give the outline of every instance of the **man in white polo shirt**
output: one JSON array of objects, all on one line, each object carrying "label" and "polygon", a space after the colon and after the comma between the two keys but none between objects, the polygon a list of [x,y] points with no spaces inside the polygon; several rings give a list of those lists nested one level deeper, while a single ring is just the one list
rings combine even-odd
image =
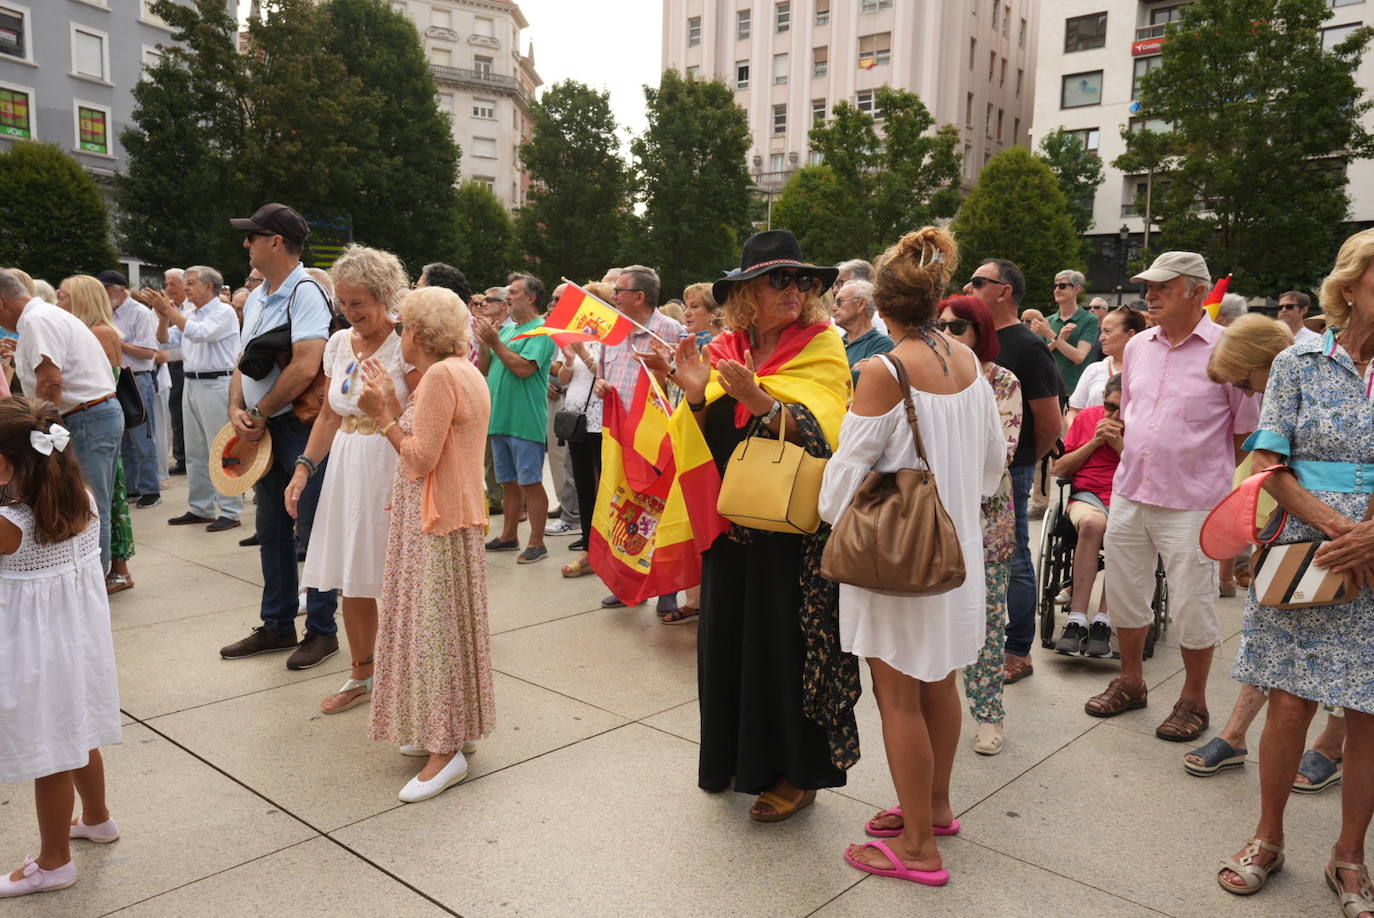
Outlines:
[{"label": "man in white polo shirt", "polygon": [[16,374],[26,394],[55,403],[71,436],[71,445],[99,507],[102,562],[108,571],[110,560],[110,524],[116,465],[125,418],[115,395],[114,375],[104,350],[94,333],[74,314],[30,296],[20,280],[0,270],[0,326],[19,334],[15,355]]},{"label": "man in white polo shirt", "polygon": [[124,433],[122,452],[130,507],[147,508],[160,504],[160,481],[158,477],[156,438],[159,434],[156,421],[156,380],[157,370],[154,359],[158,351],[156,332],[157,322],[151,310],[129,296],[127,280],[118,271],[106,270],[97,275],[109,298],[116,327],[121,333],[122,366],[133,374],[146,411],[146,422]]}]

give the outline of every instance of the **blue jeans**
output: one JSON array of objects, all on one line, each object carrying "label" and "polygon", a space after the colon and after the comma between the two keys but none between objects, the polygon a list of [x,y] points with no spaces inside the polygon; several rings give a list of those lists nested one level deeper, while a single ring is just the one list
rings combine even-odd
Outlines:
[{"label": "blue jeans", "polygon": [[1035,474],[1035,466],[1010,468],[1015,516],[1015,537],[1016,545],[1011,564],[1011,576],[1007,594],[1008,616],[1005,650],[1008,655],[1029,656],[1036,629],[1036,609],[1035,576],[1030,552],[1028,507]]},{"label": "blue jeans", "polygon": [[[297,538],[302,548],[307,545],[323,482],[325,463],[321,462],[319,472],[310,478],[299,500],[297,518],[293,520],[284,507],[284,491],[294,473],[296,458],[302,454],[308,442],[311,426],[300,422],[292,413],[268,419],[267,426],[272,439],[272,458],[266,474],[255,485],[257,525],[264,585],[260,614],[265,626],[279,633],[295,635],[299,587],[297,553]],[[335,620],[336,592],[308,589],[307,594],[306,630],[324,635],[334,635],[338,629]]]},{"label": "blue jeans", "polygon": [[[123,432],[122,450],[127,486],[129,494],[160,494],[160,484],[157,475],[156,420],[156,394],[155,373],[140,372],[133,375],[144,405],[147,419],[144,424]],[[120,372],[133,372],[126,368]]]},{"label": "blue jeans", "polygon": [[98,505],[100,522],[100,546],[103,566],[108,570],[111,558],[111,528],[112,504],[117,460],[124,428],[123,412],[117,400],[113,399],[77,412],[61,420],[61,424],[71,433],[71,446]]}]

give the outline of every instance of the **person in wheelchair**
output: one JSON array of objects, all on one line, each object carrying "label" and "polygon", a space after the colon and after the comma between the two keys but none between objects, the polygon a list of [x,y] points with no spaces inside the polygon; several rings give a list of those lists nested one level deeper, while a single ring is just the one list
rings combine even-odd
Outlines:
[{"label": "person in wheelchair", "polygon": [[1090,623],[1087,613],[1099,565],[1099,555],[1105,535],[1114,475],[1119,464],[1124,429],[1120,417],[1122,379],[1118,373],[1106,382],[1103,405],[1085,408],[1076,415],[1065,438],[1064,453],[1055,463],[1053,471],[1058,478],[1071,480],[1070,498],[1065,512],[1077,533],[1077,542],[1073,556],[1073,586],[1068,620],[1054,647],[1057,653],[1103,657],[1111,655],[1111,627],[1104,595]]}]

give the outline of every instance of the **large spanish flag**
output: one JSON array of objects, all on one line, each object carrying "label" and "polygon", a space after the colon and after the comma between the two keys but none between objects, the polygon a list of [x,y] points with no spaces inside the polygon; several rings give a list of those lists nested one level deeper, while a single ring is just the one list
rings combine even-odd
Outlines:
[{"label": "large spanish flag", "polygon": [[1228,289],[1230,280],[1232,275],[1229,274],[1219,279],[1205,300],[1204,307],[1209,317],[1214,321],[1216,320],[1221,302]]},{"label": "large spanish flag", "polygon": [[634,323],[613,307],[605,303],[575,283],[568,282],[557,303],[546,317],[545,326],[554,331],[563,330],[590,336],[573,340],[599,340],[606,345],[620,344],[634,330]]}]

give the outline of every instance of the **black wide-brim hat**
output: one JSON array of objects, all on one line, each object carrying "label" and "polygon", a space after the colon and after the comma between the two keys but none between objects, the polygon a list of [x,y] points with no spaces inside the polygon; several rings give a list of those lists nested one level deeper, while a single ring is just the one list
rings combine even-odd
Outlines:
[{"label": "black wide-brim hat", "polygon": [[755,234],[748,239],[743,247],[740,268],[727,271],[724,277],[713,284],[712,293],[717,303],[725,303],[734,284],[745,281],[779,268],[794,268],[819,279],[821,283],[818,295],[828,290],[835,282],[839,273],[837,268],[810,264],[804,261],[799,243],[792,232],[785,230],[772,230]]}]

